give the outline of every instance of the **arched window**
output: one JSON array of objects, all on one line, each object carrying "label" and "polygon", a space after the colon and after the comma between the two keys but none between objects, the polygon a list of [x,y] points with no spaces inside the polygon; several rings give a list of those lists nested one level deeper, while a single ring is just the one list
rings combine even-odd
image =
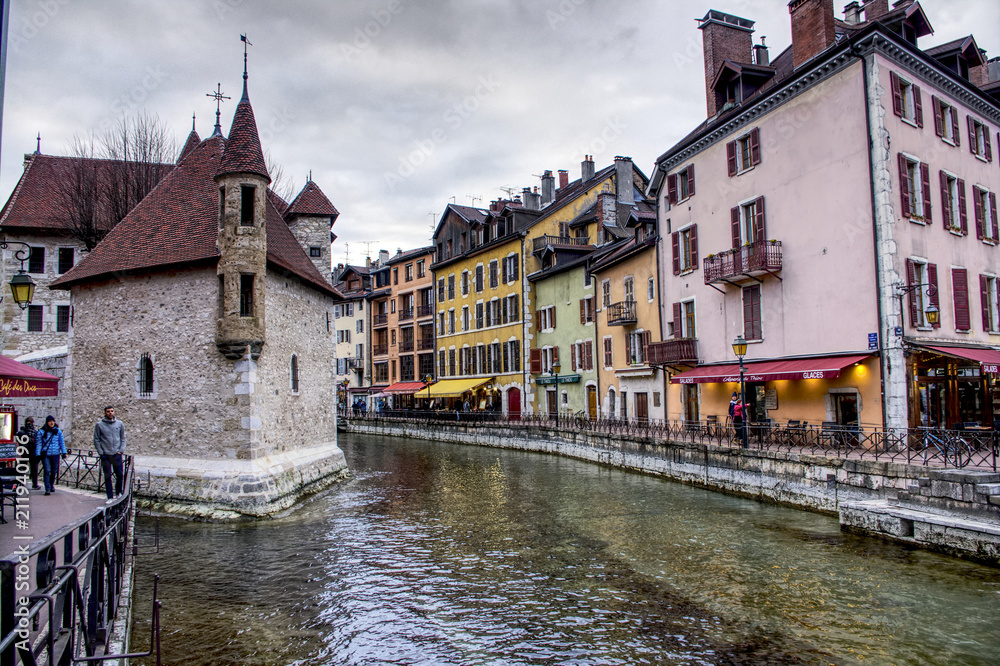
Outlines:
[{"label": "arched window", "polygon": [[137,367],[137,390],[139,398],[150,398],[155,397],[156,389],[153,360],[149,354],[142,354]]},{"label": "arched window", "polygon": [[291,387],[292,393],[298,393],[299,389],[299,371],[297,355],[292,354],[290,364]]}]

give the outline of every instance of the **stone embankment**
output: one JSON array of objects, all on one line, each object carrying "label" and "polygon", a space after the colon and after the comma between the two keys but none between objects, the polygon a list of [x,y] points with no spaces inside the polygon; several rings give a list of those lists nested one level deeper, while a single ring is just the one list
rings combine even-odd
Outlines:
[{"label": "stone embankment", "polygon": [[343,419],[351,432],[550,453],[654,475],[723,492],[838,516],[843,530],[882,537],[1000,567],[1000,474],[993,471],[940,469],[902,463],[798,454],[784,451],[748,450],[719,445],[601,434],[505,424],[491,426],[357,419]]}]

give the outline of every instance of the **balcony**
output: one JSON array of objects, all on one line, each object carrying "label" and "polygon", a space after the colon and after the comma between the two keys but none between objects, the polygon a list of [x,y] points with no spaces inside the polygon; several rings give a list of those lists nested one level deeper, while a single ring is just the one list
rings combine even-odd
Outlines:
[{"label": "balcony", "polygon": [[372,323],[373,327],[382,327],[387,326],[388,322],[388,314],[372,314]]},{"label": "balcony", "polygon": [[432,317],[434,314],[434,305],[432,304],[418,306],[416,312],[416,317],[419,318]]},{"label": "balcony", "polygon": [[629,300],[611,304],[607,307],[608,319],[608,325],[623,325],[636,323],[635,300]]},{"label": "balcony", "polygon": [[697,364],[698,359],[697,348],[697,338],[680,338],[647,344],[647,361],[649,365]]},{"label": "balcony", "polygon": [[782,267],[782,246],[781,241],[760,241],[722,252],[705,258],[703,262],[705,284],[728,281],[744,276],[752,276],[780,271]]},{"label": "balcony", "polygon": [[399,350],[401,353],[406,352],[414,352],[414,340],[404,340],[400,342],[400,348]]},{"label": "balcony", "polygon": [[435,341],[434,338],[424,338],[419,340],[418,339],[417,347],[418,351],[434,350]]},{"label": "balcony", "polygon": [[373,355],[377,356],[388,355],[388,344],[375,344],[372,349]]},{"label": "balcony", "polygon": [[548,245],[559,246],[563,246],[584,247],[590,245],[589,237],[577,237],[548,235],[544,235],[533,239],[533,252],[538,252]]},{"label": "balcony", "polygon": [[410,308],[406,309],[401,309],[398,320],[401,322],[406,321],[413,319],[414,313],[414,308]]}]

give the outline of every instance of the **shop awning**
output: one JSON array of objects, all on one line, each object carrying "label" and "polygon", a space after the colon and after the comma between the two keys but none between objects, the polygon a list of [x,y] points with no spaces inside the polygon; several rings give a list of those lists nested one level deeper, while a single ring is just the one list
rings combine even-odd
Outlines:
[{"label": "shop awning", "polygon": [[[828,356],[765,361],[745,363],[744,382],[755,382],[781,380],[829,379],[838,377],[843,369],[855,363],[866,359],[871,355],[849,355],[847,356]],[[724,364],[722,365],[700,366],[671,377],[671,383],[686,384],[740,382],[739,364]]]},{"label": "shop awning", "polygon": [[939,346],[922,346],[922,347],[939,353],[980,363],[982,367],[983,372],[989,374],[1000,374],[1000,350],[982,347],[978,348]]},{"label": "shop awning", "polygon": [[409,395],[415,393],[425,386],[425,382],[398,382],[386,387],[383,391],[383,393],[397,395]]},{"label": "shop awning", "polygon": [[18,362],[8,357],[0,356],[0,398],[23,397],[53,397],[58,395],[58,386],[59,378],[30,366]]},{"label": "shop awning", "polygon": [[439,381],[421,390],[414,395],[418,398],[425,398],[460,397],[465,393],[476,389],[484,385],[494,382],[494,377],[483,379],[484,378],[467,379],[451,379]]}]

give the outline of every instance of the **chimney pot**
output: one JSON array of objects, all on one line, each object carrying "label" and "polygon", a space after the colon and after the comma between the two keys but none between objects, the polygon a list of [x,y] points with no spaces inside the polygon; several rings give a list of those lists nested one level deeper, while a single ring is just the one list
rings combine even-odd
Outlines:
[{"label": "chimney pot", "polygon": [[754,51],[754,62],[760,66],[769,66],[769,57],[768,48],[762,43],[753,47]]},{"label": "chimney pot", "polygon": [[591,155],[586,155],[581,165],[581,176],[582,182],[588,181],[594,177],[595,173],[595,166]]},{"label": "chimney pot", "polygon": [[630,157],[615,156],[617,201],[621,203],[630,205],[634,205],[634,194],[632,161]]},{"label": "chimney pot", "polygon": [[568,170],[558,170],[559,178],[559,187],[560,189],[564,188],[568,186]]},{"label": "chimney pot", "polygon": [[551,203],[554,199],[554,177],[551,170],[545,170],[541,179],[542,190],[541,197],[541,206],[543,207]]}]

